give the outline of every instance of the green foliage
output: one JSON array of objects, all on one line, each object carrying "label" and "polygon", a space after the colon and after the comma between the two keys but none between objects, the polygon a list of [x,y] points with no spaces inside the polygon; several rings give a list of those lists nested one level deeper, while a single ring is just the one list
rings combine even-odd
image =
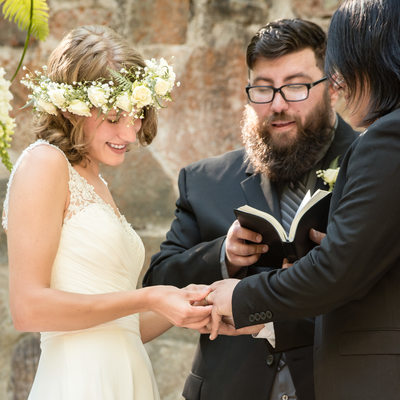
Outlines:
[{"label": "green foliage", "polygon": [[[32,22],[31,32],[36,38],[43,41],[47,38],[49,32],[48,23],[48,8],[46,0],[0,0],[0,5],[3,4],[2,10],[4,17],[11,22],[15,22],[21,30],[28,31],[28,30]],[[33,4],[32,19],[31,18],[31,4]]]},{"label": "green foliage", "polygon": [[11,137],[13,133],[6,124],[1,121],[0,122],[0,157],[1,161],[9,171],[11,171],[13,166],[10,159],[7,149],[8,148],[10,147]]},{"label": "green foliage", "polygon": [[115,80],[122,90],[128,91],[130,90],[132,86],[132,82],[123,75],[115,70],[109,69],[110,74]]}]

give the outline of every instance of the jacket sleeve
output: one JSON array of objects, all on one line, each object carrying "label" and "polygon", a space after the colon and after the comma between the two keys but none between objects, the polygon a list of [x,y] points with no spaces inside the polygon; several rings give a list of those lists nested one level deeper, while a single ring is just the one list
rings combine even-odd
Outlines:
[{"label": "jacket sleeve", "polygon": [[203,241],[197,219],[198,217],[193,210],[188,196],[186,180],[187,176],[186,169],[181,169],[178,181],[179,193],[179,197],[176,203],[175,219],[173,221],[170,229],[166,236],[166,240],[160,245],[160,252],[156,253],[151,259],[150,267],[145,276],[143,282],[143,286],[162,284],[174,285],[180,288],[192,283],[201,284],[210,284],[215,281],[222,279],[220,260],[220,252],[225,236],[218,237],[210,241]]}]

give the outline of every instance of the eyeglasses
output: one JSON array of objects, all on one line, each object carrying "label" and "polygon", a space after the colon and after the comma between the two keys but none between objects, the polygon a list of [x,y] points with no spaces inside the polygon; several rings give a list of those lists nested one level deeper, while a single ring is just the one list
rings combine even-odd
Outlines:
[{"label": "eyeglasses", "polygon": [[285,101],[290,102],[297,102],[305,100],[309,97],[309,93],[310,89],[322,82],[326,81],[328,78],[324,76],[323,78],[314,82],[310,83],[305,83],[287,84],[282,86],[278,88],[271,86],[267,86],[259,85],[253,86],[249,85],[246,87],[246,91],[249,101],[253,103],[262,104],[269,103],[273,101],[276,93],[279,92]]}]

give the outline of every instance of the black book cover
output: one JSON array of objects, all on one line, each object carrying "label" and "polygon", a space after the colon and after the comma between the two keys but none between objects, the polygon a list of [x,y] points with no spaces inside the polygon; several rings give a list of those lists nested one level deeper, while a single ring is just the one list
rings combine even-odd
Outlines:
[{"label": "black book cover", "polygon": [[[258,261],[254,266],[278,268],[282,266],[283,259],[287,258],[289,262],[293,262],[307,254],[316,244],[309,239],[309,232],[311,228],[315,229],[322,232],[326,232],[327,222],[331,196],[330,192],[324,191],[322,198],[305,206],[299,216],[293,220],[290,238],[286,234],[282,226],[275,218],[268,214],[247,206],[233,210],[241,226],[259,233],[262,235],[262,242],[269,246],[268,252],[262,255]],[[254,212],[264,215],[256,215]]]}]

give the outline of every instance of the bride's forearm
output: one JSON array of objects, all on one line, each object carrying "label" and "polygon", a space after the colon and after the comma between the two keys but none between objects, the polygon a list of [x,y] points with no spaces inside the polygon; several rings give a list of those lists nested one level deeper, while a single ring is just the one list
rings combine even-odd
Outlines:
[{"label": "bride's forearm", "polygon": [[72,293],[49,288],[41,288],[33,290],[28,290],[22,295],[20,290],[17,297],[11,293],[10,302],[11,312],[15,328],[21,331],[63,331],[84,329],[132,314],[150,310],[152,307],[155,288],[148,288],[131,291],[100,294],[84,294]]},{"label": "bride's forearm", "polygon": [[140,313],[140,328],[141,338],[144,343],[148,342],[159,336],[173,326],[166,318],[154,312],[151,311],[147,312]]}]

